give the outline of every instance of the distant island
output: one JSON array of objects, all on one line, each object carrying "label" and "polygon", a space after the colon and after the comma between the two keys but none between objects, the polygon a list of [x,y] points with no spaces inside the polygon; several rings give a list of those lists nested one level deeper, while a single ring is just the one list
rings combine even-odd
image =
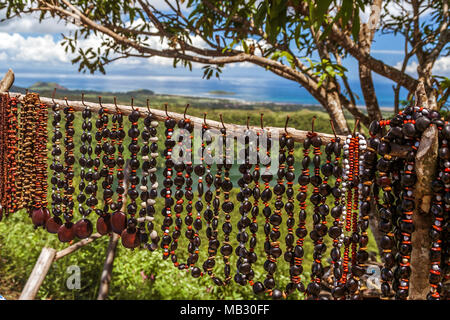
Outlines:
[{"label": "distant island", "polygon": [[37,82],[30,86],[29,89],[32,90],[37,91],[42,90],[40,91],[47,90],[53,90],[56,88],[57,90],[68,91],[70,90],[54,82],[44,82],[40,81],[42,82]]},{"label": "distant island", "polygon": [[208,92],[208,94],[215,95],[226,95],[224,96],[234,95],[237,93],[228,91],[221,90],[212,90]]}]

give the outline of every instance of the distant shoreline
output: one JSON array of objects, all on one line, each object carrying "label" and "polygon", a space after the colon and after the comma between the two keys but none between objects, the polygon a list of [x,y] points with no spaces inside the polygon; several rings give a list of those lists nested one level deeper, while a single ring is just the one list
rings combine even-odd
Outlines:
[{"label": "distant shoreline", "polygon": [[[221,90],[211,90],[203,94],[191,95],[178,94],[160,93],[145,89],[139,89],[131,91],[104,91],[94,90],[72,89],[66,88],[61,86],[55,82],[45,82],[41,81],[41,82],[31,85],[29,90],[42,91],[48,91],[55,86],[59,92],[70,92],[72,93],[77,92],[94,93],[114,95],[124,95],[147,91],[153,93],[152,96],[163,97],[167,97],[191,99],[217,100],[225,102],[232,102],[244,105],[269,106],[271,105],[278,106],[290,106],[292,107],[297,106],[300,108],[322,108],[322,105],[318,104],[291,102],[283,102],[266,100],[264,101],[256,101],[248,100],[231,96],[236,95],[236,92]],[[393,106],[380,106],[381,111],[393,111]],[[15,85],[17,91],[25,91],[26,89]],[[358,108],[365,110],[367,106],[363,105],[357,105]]]}]

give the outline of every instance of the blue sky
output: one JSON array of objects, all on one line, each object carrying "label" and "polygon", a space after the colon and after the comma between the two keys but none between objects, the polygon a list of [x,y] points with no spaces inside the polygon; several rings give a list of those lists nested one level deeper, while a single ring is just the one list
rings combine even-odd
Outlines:
[{"label": "blue sky", "polygon": [[[0,73],[4,73],[8,68],[12,68],[16,74],[16,84],[22,86],[29,86],[38,80],[54,81],[74,89],[102,89],[116,91],[125,91],[142,88],[150,89],[158,92],[194,95],[203,95],[196,92],[195,87],[207,89],[243,89],[247,85],[255,86],[246,94],[241,95],[243,99],[258,98],[258,83],[261,83],[261,91],[266,91],[271,83],[280,88],[288,88],[293,91],[298,89],[298,85],[267,72],[261,68],[246,64],[237,64],[226,67],[223,72],[220,81],[214,80],[202,80],[202,73],[201,66],[195,66],[192,72],[182,67],[172,68],[172,60],[161,58],[120,60],[106,67],[107,75],[97,74],[93,76],[79,75],[77,65],[72,65],[70,61],[71,57],[65,53],[63,48],[59,43],[61,39],[61,33],[66,33],[74,27],[67,26],[54,20],[48,20],[40,23],[33,17],[26,17],[0,24]],[[399,66],[403,57],[403,48],[404,40],[399,36],[377,34],[372,49],[373,56],[393,66]],[[348,78],[358,93],[358,83],[357,62],[350,58],[344,61],[344,66],[349,70]],[[449,76],[450,70],[450,58],[440,58],[435,68],[436,73]],[[390,81],[375,74],[374,79],[377,87],[382,87],[383,95],[388,95],[391,85]],[[305,91],[285,101],[291,102],[306,103],[315,101]],[[414,61],[412,61],[407,70],[414,75]],[[96,44],[95,39],[84,41],[83,45]],[[268,99],[278,96],[275,91]]]}]

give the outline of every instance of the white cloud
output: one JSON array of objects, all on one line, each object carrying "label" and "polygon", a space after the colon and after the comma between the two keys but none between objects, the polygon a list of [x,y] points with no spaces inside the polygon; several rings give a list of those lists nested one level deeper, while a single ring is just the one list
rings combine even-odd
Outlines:
[{"label": "white cloud", "polygon": [[370,53],[381,54],[386,54],[403,55],[404,53],[404,51],[402,50],[391,50],[379,49],[375,49],[370,51],[372,52]]},{"label": "white cloud", "polygon": [[[43,34],[58,34],[67,32],[76,29],[76,26],[70,23],[65,22],[52,17],[48,17],[40,22],[39,21],[39,14],[31,14],[29,15],[24,15],[20,18],[15,18],[11,20],[6,20],[0,24],[0,32],[13,33]],[[4,16],[5,14],[4,10],[0,11],[0,16]]]},{"label": "white cloud", "polygon": [[0,32],[0,54],[7,55],[8,60],[14,61],[33,62],[68,62],[69,58],[62,47],[49,35],[35,37],[31,36],[25,37],[17,33],[10,34],[8,33]]},{"label": "white cloud", "polygon": [[442,57],[438,59],[437,60],[433,68],[433,73],[441,75],[445,75],[445,73],[448,77],[450,74],[450,56],[446,56],[448,57]]},{"label": "white cloud", "polygon": [[[433,74],[440,75],[450,74],[450,57],[448,56],[446,57],[441,57],[437,59],[434,65],[432,70]],[[417,61],[414,61],[407,65],[405,72],[411,75],[417,75],[417,69],[418,65]],[[398,62],[394,67],[400,70],[402,66],[402,62]]]}]

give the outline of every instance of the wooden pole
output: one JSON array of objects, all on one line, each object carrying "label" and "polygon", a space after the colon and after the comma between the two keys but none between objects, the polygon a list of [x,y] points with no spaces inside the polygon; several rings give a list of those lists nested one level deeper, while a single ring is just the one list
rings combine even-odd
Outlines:
[{"label": "wooden pole", "polygon": [[76,251],[80,248],[88,244],[101,237],[102,237],[102,235],[98,233],[96,233],[85,239],[83,239],[68,247],[62,250],[57,252],[56,256],[54,261],[56,261],[67,255],[72,253]]},{"label": "wooden pole", "polygon": [[103,236],[100,233],[96,233],[89,237],[90,238],[83,239],[76,243],[58,252],[55,249],[46,247],[43,248],[40,255],[26,284],[18,300],[34,300],[35,297],[47,274],[49,270],[52,263],[88,244]]},{"label": "wooden pole", "polygon": [[109,292],[109,288],[111,280],[114,260],[118,242],[120,237],[117,233],[112,233],[110,238],[105,261],[103,270],[101,275],[100,282],[99,291],[98,295],[97,300],[105,300],[107,297]]},{"label": "wooden pole", "polygon": [[56,250],[52,248],[44,247],[41,252],[41,253],[25,286],[18,300],[32,300],[34,299],[50,268],[53,262],[56,255]]},{"label": "wooden pole", "polygon": [[[84,110],[86,105],[90,107],[93,112],[96,112],[100,109],[100,105],[96,103],[86,102],[76,101],[69,101],[68,99],[67,103],[73,107],[75,111],[80,111]],[[287,129],[288,132],[296,142],[302,142],[307,138],[308,131],[299,130],[289,127]],[[225,123],[225,127],[227,128],[227,133],[233,133],[236,135],[242,135],[247,129],[247,125],[240,125]],[[156,121],[165,121],[166,117],[165,111],[153,108],[150,109]],[[53,101],[58,104],[62,105],[66,104],[65,100],[40,97],[40,101],[50,106],[53,105]],[[284,132],[286,128],[273,127],[264,127],[269,137],[276,132],[281,136]],[[324,145],[330,142],[334,137],[334,135],[316,132],[320,136]],[[222,127],[222,123],[217,121],[207,120],[206,122],[209,127],[213,129],[220,130]],[[185,117],[190,119],[194,125],[202,126],[204,122],[204,119],[187,115]],[[132,111],[131,106],[117,105],[117,108],[125,115],[129,115]],[[112,104],[102,104],[103,108],[105,108],[107,113],[116,113],[116,105]],[[185,115],[168,111],[169,116],[177,121],[184,119]],[[144,107],[135,107],[135,109],[139,111],[142,117],[146,117],[148,110]],[[258,126],[249,126],[250,129],[256,132],[260,132],[263,130]],[[21,93],[10,93],[10,97],[20,97]],[[345,140],[346,136],[340,136],[342,144]]]},{"label": "wooden pole", "polygon": [[0,82],[0,92],[5,92],[9,90],[13,84],[15,79],[14,73],[12,69],[9,69],[3,78]]}]

